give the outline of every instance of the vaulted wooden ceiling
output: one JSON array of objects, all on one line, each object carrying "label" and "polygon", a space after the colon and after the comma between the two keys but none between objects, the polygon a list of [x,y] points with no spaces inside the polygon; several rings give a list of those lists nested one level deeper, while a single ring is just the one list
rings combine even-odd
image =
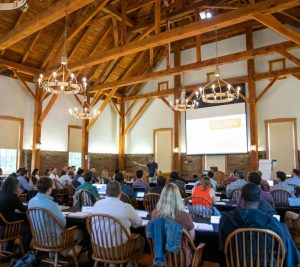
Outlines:
[{"label": "vaulted wooden ceiling", "polygon": [[[102,85],[111,83],[149,72],[175,47],[183,49],[195,46],[198,41],[203,44],[215,41],[215,30],[218,29],[218,35],[220,39],[242,34],[250,27],[255,30],[268,26],[279,27],[284,24],[288,24],[300,29],[300,1],[284,0],[265,1],[245,0],[162,0],[29,0],[27,13],[20,10],[10,11],[0,11],[0,73],[15,76],[17,74],[10,69],[17,71],[20,77],[28,81],[36,81],[36,76],[41,72],[49,72],[58,66],[63,50],[65,18],[66,9],[68,13],[67,53],[69,58],[69,66],[80,76],[86,76],[92,89]],[[200,21],[199,11],[209,11],[214,14],[210,20]],[[126,96],[133,86],[125,85],[117,93]],[[299,36],[292,36],[287,33],[296,43],[300,44]],[[160,11],[156,8],[160,4]],[[4,1],[0,2],[12,2],[8,0]]]}]

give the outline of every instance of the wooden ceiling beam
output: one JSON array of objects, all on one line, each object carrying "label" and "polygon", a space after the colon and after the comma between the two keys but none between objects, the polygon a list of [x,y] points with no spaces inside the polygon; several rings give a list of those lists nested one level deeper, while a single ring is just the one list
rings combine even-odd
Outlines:
[{"label": "wooden ceiling beam", "polygon": [[3,65],[11,69],[14,69],[19,71],[19,72],[33,76],[38,75],[41,71],[39,69],[27,66],[22,64],[16,63],[6,59],[0,58],[0,65]]},{"label": "wooden ceiling beam", "polygon": [[133,41],[124,46],[111,49],[98,56],[92,57],[87,57],[87,58],[74,63],[69,66],[72,71],[79,70],[83,68],[87,68],[114,59],[132,54],[155,47],[165,45],[169,43],[219,29],[240,23],[247,21],[253,18],[253,15],[258,12],[270,13],[277,12],[299,5],[299,0],[267,0],[251,5],[247,5],[244,7],[237,10],[230,11],[216,16],[211,20],[202,20],[179,27],[141,40]]},{"label": "wooden ceiling beam", "polygon": [[279,13],[281,13],[281,14],[285,15],[285,16],[290,18],[298,23],[300,23],[300,19],[295,16],[292,15],[287,12],[283,11]]},{"label": "wooden ceiling beam", "polygon": [[130,113],[137,102],[138,101],[133,101],[130,105],[125,113],[125,117]]},{"label": "wooden ceiling beam", "polygon": [[115,110],[118,117],[121,118],[121,114],[118,108],[115,103],[111,100],[110,101],[110,102],[114,110]]},{"label": "wooden ceiling beam", "polygon": [[87,5],[95,1],[96,0],[74,0],[66,2],[65,0],[61,0],[53,4],[48,9],[43,12],[38,13],[33,19],[25,22],[19,25],[14,29],[5,35],[1,37],[0,42],[0,50],[3,50],[22,40],[36,32],[46,27],[64,17],[67,11],[68,14],[72,13],[77,10],[82,8]]},{"label": "wooden ceiling beam", "polygon": [[[115,18],[120,22],[122,22],[122,16],[120,12],[116,10],[112,7],[104,7],[103,10],[105,13],[109,14],[113,17]],[[127,18],[126,23],[127,26],[132,27],[134,26],[134,22],[129,18]]]},{"label": "wooden ceiling beam", "polygon": [[[192,71],[203,69],[211,66],[215,66],[216,62],[215,58],[202,61],[198,63],[192,63],[168,69],[155,72],[147,73],[141,75],[137,75],[120,81],[111,82],[99,85],[94,87],[90,89],[90,92],[106,90],[115,87],[121,87],[144,82],[162,77],[171,75],[172,76]],[[281,50],[293,49],[298,46],[291,41],[281,43],[262,47],[251,50],[244,51],[231,54],[219,57],[219,63],[220,65],[249,59],[257,56],[268,55],[276,53]]]},{"label": "wooden ceiling beam", "polygon": [[28,47],[23,55],[21,62],[22,65],[25,61],[26,61],[34,46],[37,42],[39,37],[40,37],[40,35],[42,31],[42,30],[34,34],[30,41],[30,43]]},{"label": "wooden ceiling beam", "polygon": [[299,59],[293,55],[289,53],[289,52],[285,50],[280,50],[282,51],[278,51],[278,53],[285,57],[285,58],[289,60],[298,66],[300,66],[300,59]]},{"label": "wooden ceiling beam", "polygon": [[73,95],[75,99],[81,107],[82,103],[79,97],[77,97],[79,96],[75,94]]},{"label": "wooden ceiling beam", "polygon": [[43,111],[38,121],[38,124],[41,125],[42,125],[43,122],[46,118],[50,111],[54,105],[58,97],[58,95],[57,94],[53,94],[51,98],[47,105]]},{"label": "wooden ceiling beam", "polygon": [[21,77],[17,71],[13,69],[14,70],[12,70],[14,74],[18,80],[21,84],[27,94],[28,93],[34,100],[36,97],[35,93],[33,93],[31,89],[27,84]]},{"label": "wooden ceiling beam", "polygon": [[277,81],[278,77],[274,77],[267,85],[263,90],[256,98],[256,102],[258,102],[267,92],[273,85],[276,81]]},{"label": "wooden ceiling beam", "polygon": [[114,42],[114,46],[117,47],[119,46],[119,38],[118,25],[117,20],[114,16],[112,19],[113,32]]},{"label": "wooden ceiling beam", "polygon": [[271,15],[267,15],[259,13],[255,14],[253,14],[253,18],[269,28],[273,30],[290,40],[300,45],[300,33],[296,31],[289,28],[283,24],[274,17]]},{"label": "wooden ceiling beam", "polygon": [[160,98],[162,101],[162,102],[166,104],[168,108],[169,108],[173,111],[174,111],[170,104],[164,97],[160,97]]}]

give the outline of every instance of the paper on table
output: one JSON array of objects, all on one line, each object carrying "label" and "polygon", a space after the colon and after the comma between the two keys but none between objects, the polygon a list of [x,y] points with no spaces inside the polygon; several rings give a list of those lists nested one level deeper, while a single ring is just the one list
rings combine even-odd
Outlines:
[{"label": "paper on table", "polygon": [[142,226],[146,226],[148,224],[149,220],[142,220]]},{"label": "paper on table", "polygon": [[67,206],[60,205],[59,207],[61,211],[62,211],[66,210],[70,208],[71,207]]},{"label": "paper on table", "polygon": [[82,206],[82,208],[81,212],[84,213],[93,213],[93,207],[89,206]]},{"label": "paper on table", "polygon": [[199,223],[195,223],[194,221],[194,228],[197,232],[197,230],[200,231],[213,231],[213,226],[211,224]]},{"label": "paper on table", "polygon": [[77,212],[75,213],[70,213],[69,212],[68,217],[77,218],[84,218],[89,216],[90,214],[89,213]]},{"label": "paper on table", "polygon": [[146,211],[140,210],[136,210],[137,213],[139,217],[144,218],[148,216],[148,212]]},{"label": "paper on table", "polygon": [[220,218],[222,217],[218,216],[211,216],[211,223],[214,224],[219,224],[220,222]]},{"label": "paper on table", "polygon": [[218,202],[215,202],[216,205],[226,205],[226,202],[216,201]]}]

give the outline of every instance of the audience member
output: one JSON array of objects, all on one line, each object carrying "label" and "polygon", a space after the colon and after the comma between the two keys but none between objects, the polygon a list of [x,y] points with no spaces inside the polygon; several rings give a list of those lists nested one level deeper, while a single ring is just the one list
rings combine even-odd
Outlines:
[{"label": "audience member", "polygon": [[232,184],[227,185],[226,190],[226,194],[227,198],[231,198],[231,195],[233,191],[237,189],[241,189],[247,182],[246,180],[245,182],[244,172],[240,170],[239,170],[237,171],[236,171],[235,175],[237,179],[236,181],[231,183]]},{"label": "audience member", "polygon": [[281,171],[277,171],[276,173],[276,177],[275,179],[278,183],[271,187],[271,192],[275,190],[283,190],[287,191],[292,195],[294,195],[294,188],[291,186],[287,184],[286,179],[286,173],[285,173]]},{"label": "audience member", "polygon": [[160,175],[157,179],[157,183],[155,187],[151,187],[151,193],[154,193],[161,194],[162,191],[166,183],[166,181],[165,177],[161,176]]},{"label": "audience member", "polygon": [[101,181],[101,183],[107,184],[110,180],[109,176],[108,175],[108,171],[107,170],[103,170],[100,177]]},{"label": "audience member", "polygon": [[114,180],[116,175],[121,172],[120,171],[119,169],[115,169],[114,174],[112,178],[112,180]]},{"label": "audience member", "polygon": [[148,183],[144,182],[143,177],[143,172],[142,170],[138,170],[137,172],[136,170],[136,179],[133,184],[132,187],[135,188],[145,188],[146,191],[149,191],[150,189],[150,187]]},{"label": "audience member", "polygon": [[236,172],[239,170],[234,170],[233,173],[230,174],[228,178],[227,178],[223,181],[223,185],[226,186],[237,180],[236,176]]},{"label": "audience member", "polygon": [[135,162],[134,163],[134,164],[144,168],[147,168],[148,170],[148,183],[153,183],[156,179],[157,174],[158,170],[158,164],[155,162],[154,161],[153,157],[149,157],[149,162],[146,164],[142,164]]},{"label": "audience member", "polygon": [[53,182],[53,189],[62,189],[62,187],[59,181],[59,177],[57,173],[57,168],[53,168],[50,171],[50,173],[49,177]]},{"label": "audience member", "polygon": [[73,180],[73,184],[76,189],[79,185],[80,185],[84,184],[84,179],[83,175],[84,173],[84,169],[80,168],[78,168],[77,173],[74,178]]},{"label": "audience member", "polygon": [[65,187],[67,182],[69,184],[73,183],[72,182],[72,179],[74,175],[74,172],[71,170],[69,170],[67,174],[61,176],[59,180],[62,186]]},{"label": "audience member", "polygon": [[[106,198],[102,200],[96,202],[93,208],[93,212],[97,214],[99,213],[108,215],[114,217],[119,220],[129,233],[131,233],[130,227],[136,228],[141,226],[142,220],[134,209],[130,204],[125,203],[120,200],[121,194],[121,188],[120,184],[116,181],[111,181],[107,184],[106,193]],[[144,237],[140,236],[137,241],[135,248],[136,252],[134,260],[138,261],[138,258],[142,255],[145,243]],[[103,227],[99,229],[99,226],[95,226],[97,230],[101,235],[101,231],[108,231]],[[121,234],[117,232],[121,229],[116,227],[115,231],[117,231],[116,236],[120,236]],[[123,242],[127,242],[127,238],[125,236]],[[116,245],[121,245],[120,243]]]},{"label": "audience member", "polygon": [[98,191],[96,187],[92,185],[92,180],[93,176],[92,172],[88,171],[89,172],[86,172],[84,176],[84,180],[85,182],[78,187],[76,188],[76,192],[83,190],[89,191],[93,195],[96,200],[98,200],[100,199]]},{"label": "audience member", "polygon": [[50,169],[46,168],[44,174],[44,176],[49,176],[50,174]]},{"label": "audience member", "polygon": [[21,188],[21,192],[24,193],[26,193],[33,190],[33,186],[30,184],[29,183],[27,179],[28,171],[24,168],[23,168],[19,170],[18,171],[19,176],[17,177],[19,184]]},{"label": "audience member", "polygon": [[119,182],[121,187],[121,192],[125,193],[128,197],[133,198],[135,198],[135,194],[131,187],[127,186],[124,182],[124,177],[122,173],[117,173],[115,176],[115,181]]},{"label": "audience member", "polygon": [[64,166],[61,172],[60,177],[67,174],[69,169],[69,167],[68,166]]},{"label": "audience member", "polygon": [[34,186],[35,185],[36,185],[38,180],[40,179],[39,173],[39,169],[35,168],[32,172],[31,176],[31,180]]},{"label": "audience member", "polygon": [[173,171],[172,171],[170,175],[169,182],[169,183],[173,183],[177,185],[179,189],[183,192],[185,191],[185,184],[184,184],[181,182],[179,181],[183,181],[179,176],[177,172]]},{"label": "audience member", "polygon": [[297,169],[293,169],[292,172],[292,178],[287,179],[287,184],[296,186],[300,187],[300,171]]},{"label": "audience member", "polygon": [[[230,211],[224,212],[219,225],[220,249],[223,250],[227,236],[235,230],[242,228],[252,228],[267,229],[273,231],[280,236],[283,241],[285,247],[286,255],[286,266],[297,266],[298,263],[300,263],[300,257],[299,253],[296,248],[288,233],[281,224],[278,220],[271,215],[262,211],[258,207],[260,200],[261,190],[255,183],[249,183],[243,186],[241,196],[241,203],[240,207]],[[260,255],[264,255],[264,246],[263,243],[260,247]],[[240,263],[246,260],[241,258],[240,258]],[[251,263],[247,262],[247,263],[244,262],[247,266]],[[242,252],[239,257],[243,257]],[[250,259],[247,257],[248,261]]]},{"label": "audience member", "polygon": [[[12,176],[8,176],[5,180],[1,188],[0,197],[0,212],[7,221],[12,222],[19,220],[15,212],[16,209],[21,212],[25,212],[27,210],[27,206],[23,205],[22,201],[20,200],[19,195],[21,190],[17,179]],[[31,239],[31,235],[30,228],[28,224],[22,224],[21,229],[22,238],[22,242],[25,252],[29,250]],[[4,250],[8,251],[12,251],[13,241],[6,244],[5,243]],[[4,222],[0,221],[0,229]],[[1,228],[0,231],[1,234]]]},{"label": "audience member", "polygon": [[[210,181],[210,178],[206,176],[205,176],[200,180],[200,184],[195,187],[194,188],[192,192],[192,197],[202,197],[206,199],[213,204],[215,201],[215,192]],[[192,204],[194,205],[198,204],[195,201],[197,200],[192,200]]]},{"label": "audience member", "polygon": [[209,171],[207,175],[209,177],[210,181],[211,184],[214,190],[216,191],[217,186],[217,182],[218,181],[214,180],[214,172],[213,171]]},{"label": "audience member", "polygon": [[97,176],[96,177],[96,172],[97,172],[95,167],[90,168],[89,170],[92,174],[92,176],[93,174],[92,183],[96,183],[100,181],[99,180]]}]

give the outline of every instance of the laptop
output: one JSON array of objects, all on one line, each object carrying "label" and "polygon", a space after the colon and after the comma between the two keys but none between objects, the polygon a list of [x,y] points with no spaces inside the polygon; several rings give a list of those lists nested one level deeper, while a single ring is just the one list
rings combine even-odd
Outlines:
[{"label": "laptop", "polygon": [[145,194],[145,188],[134,188],[133,191],[135,192],[136,198],[144,198]]},{"label": "laptop", "polygon": [[191,194],[193,189],[195,186],[195,184],[193,183],[188,183],[190,184],[186,184],[185,187],[185,192],[189,194]]},{"label": "laptop", "polygon": [[104,195],[106,194],[106,190],[107,184],[93,184],[93,187],[94,185],[97,189],[99,195]]},{"label": "laptop", "polygon": [[290,197],[289,199],[288,197],[288,202],[290,207],[300,207],[300,198],[296,197]]}]

